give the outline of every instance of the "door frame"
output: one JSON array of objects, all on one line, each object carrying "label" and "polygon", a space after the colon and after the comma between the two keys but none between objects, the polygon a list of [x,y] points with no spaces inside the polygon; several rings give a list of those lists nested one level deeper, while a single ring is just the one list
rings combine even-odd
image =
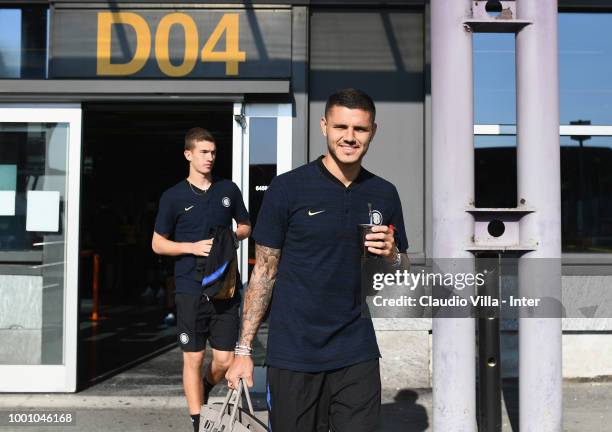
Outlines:
[{"label": "door frame", "polygon": [[[292,104],[288,103],[234,103],[233,112],[234,119],[233,126],[233,156],[232,179],[241,189],[244,201],[249,211],[249,196],[250,186],[249,182],[250,164],[249,127],[251,118],[277,118],[277,129],[276,176],[292,170],[292,143],[293,109]],[[238,252],[239,268],[243,284],[247,284],[248,272],[248,243],[241,242]],[[256,221],[251,220],[254,227]]]},{"label": "door frame", "polygon": [[77,383],[78,298],[79,232],[79,225],[81,154],[82,109],[80,104],[0,104],[0,121],[4,123],[65,123],[69,125],[67,156],[66,187],[66,233],[65,266],[63,300],[63,365],[0,365],[0,392],[76,392]]}]

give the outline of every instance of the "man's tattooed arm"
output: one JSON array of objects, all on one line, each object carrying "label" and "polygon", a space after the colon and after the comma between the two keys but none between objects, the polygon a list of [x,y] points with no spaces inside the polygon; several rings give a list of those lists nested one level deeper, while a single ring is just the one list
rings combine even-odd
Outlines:
[{"label": "man's tattooed arm", "polygon": [[267,310],[272,296],[272,292],[277,272],[281,250],[263,246],[256,244],[256,261],[246,293],[243,309],[243,315],[240,341],[240,345],[251,346],[256,333]]}]

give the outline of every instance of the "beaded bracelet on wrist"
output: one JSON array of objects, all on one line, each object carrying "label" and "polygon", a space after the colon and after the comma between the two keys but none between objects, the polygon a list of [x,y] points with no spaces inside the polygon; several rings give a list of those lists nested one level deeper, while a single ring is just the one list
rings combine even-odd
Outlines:
[{"label": "beaded bracelet on wrist", "polygon": [[251,356],[252,354],[252,348],[248,346],[244,345],[236,344],[234,352],[235,355],[246,356]]}]

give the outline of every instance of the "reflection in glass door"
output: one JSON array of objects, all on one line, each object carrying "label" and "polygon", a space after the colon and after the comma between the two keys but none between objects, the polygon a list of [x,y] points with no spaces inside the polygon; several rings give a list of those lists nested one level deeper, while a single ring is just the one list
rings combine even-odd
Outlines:
[{"label": "reflection in glass door", "polygon": [[0,107],[0,391],[17,392],[76,391],[77,284],[78,248],[78,207],[80,176],[80,154],[81,110],[79,106],[4,106]]},{"label": "reflection in glass door", "polygon": [[[234,153],[233,181],[240,186],[254,228],[265,191],[275,176],[288,171],[292,169],[292,104],[239,104],[234,105]],[[245,283],[254,263],[255,256],[253,239],[248,239],[248,248],[241,247],[240,251],[242,279]]]}]

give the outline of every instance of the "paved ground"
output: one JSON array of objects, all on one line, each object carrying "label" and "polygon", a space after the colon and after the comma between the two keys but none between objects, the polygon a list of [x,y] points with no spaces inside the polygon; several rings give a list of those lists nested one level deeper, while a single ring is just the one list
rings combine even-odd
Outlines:
[{"label": "paved ground", "polygon": [[[180,367],[182,354],[175,349],[76,394],[0,394],[0,431],[68,431],[112,432],[117,431],[190,431],[181,385]],[[564,413],[565,431],[578,432],[612,431],[612,382],[591,382],[585,383],[565,382],[564,387]],[[431,389],[388,389],[383,392],[383,422],[380,432],[418,432],[431,430]],[[70,412],[76,414],[76,425],[68,427],[31,427],[8,425],[8,413],[43,411]],[[516,425],[517,388],[516,382],[508,381],[504,387],[504,432],[513,430],[512,425]],[[266,415],[263,394],[258,393],[253,401],[259,417],[265,421]],[[224,388],[215,388],[213,401],[222,399]]]}]

